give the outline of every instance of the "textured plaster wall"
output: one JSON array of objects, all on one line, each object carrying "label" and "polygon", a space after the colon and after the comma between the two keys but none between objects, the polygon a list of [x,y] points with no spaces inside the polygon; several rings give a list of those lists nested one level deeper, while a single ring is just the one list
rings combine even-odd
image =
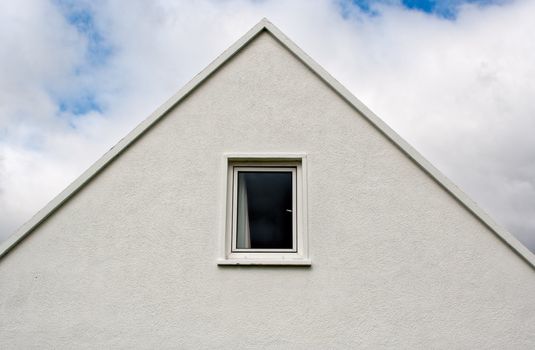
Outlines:
[{"label": "textured plaster wall", "polygon": [[[363,118],[268,34],[262,34],[185,100],[46,221],[36,231],[0,261],[0,348],[5,349],[32,348],[277,348],[308,349],[312,348],[535,349],[535,272]],[[222,178],[226,169],[221,168],[223,152],[280,152],[306,152],[308,156],[308,196],[311,267],[217,267],[221,234]]]}]

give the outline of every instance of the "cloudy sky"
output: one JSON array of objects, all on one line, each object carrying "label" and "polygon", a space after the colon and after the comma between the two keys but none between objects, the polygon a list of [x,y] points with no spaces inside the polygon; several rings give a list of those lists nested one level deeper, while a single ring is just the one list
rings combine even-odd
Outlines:
[{"label": "cloudy sky", "polygon": [[500,224],[535,252],[535,20],[535,0],[410,0],[369,0],[265,1],[259,0],[191,1],[116,1],[17,0],[0,2],[0,241],[5,239],[71,182],[121,138],[263,17],[267,17],[471,197]]}]

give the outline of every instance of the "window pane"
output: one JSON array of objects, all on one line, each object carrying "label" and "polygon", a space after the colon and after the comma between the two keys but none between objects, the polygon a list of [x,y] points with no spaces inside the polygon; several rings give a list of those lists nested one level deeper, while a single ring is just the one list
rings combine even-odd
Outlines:
[{"label": "window pane", "polygon": [[292,172],[238,172],[237,215],[236,243],[238,249],[289,249],[293,248],[292,224],[293,220],[292,205]]}]

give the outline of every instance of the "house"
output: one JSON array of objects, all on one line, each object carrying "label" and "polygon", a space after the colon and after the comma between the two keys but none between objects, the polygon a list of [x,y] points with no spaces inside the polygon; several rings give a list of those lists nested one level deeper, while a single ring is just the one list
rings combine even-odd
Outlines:
[{"label": "house", "polygon": [[2,349],[43,348],[248,348],[329,349],[333,348],[488,349],[535,349],[535,258],[526,248],[483,213],[473,202],[266,19],[261,21],[110,151],[2,245],[0,252],[0,341]]}]

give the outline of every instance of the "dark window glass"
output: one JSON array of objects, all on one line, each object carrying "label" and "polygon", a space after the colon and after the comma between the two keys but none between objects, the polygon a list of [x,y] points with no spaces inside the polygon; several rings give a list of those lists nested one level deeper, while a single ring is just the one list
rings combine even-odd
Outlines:
[{"label": "dark window glass", "polygon": [[236,240],[238,249],[291,249],[293,245],[292,224],[293,220],[292,205],[292,172],[242,172],[238,171],[237,214],[237,235]]}]

